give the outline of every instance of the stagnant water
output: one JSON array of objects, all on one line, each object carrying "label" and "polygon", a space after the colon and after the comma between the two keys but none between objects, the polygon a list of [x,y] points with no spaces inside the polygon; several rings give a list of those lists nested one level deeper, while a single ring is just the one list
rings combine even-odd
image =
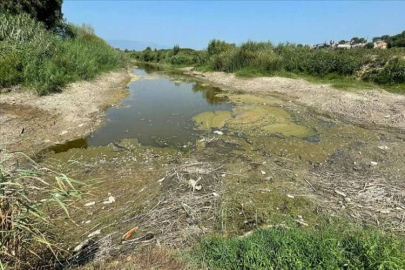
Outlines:
[{"label": "stagnant water", "polygon": [[195,145],[195,138],[202,133],[195,128],[195,124],[190,118],[205,111],[229,110],[233,108],[224,99],[216,96],[220,89],[203,85],[192,81],[179,81],[179,75],[167,75],[155,70],[136,68],[132,71],[140,79],[129,84],[129,96],[123,100],[116,106],[107,109],[107,123],[88,137],[55,146],[50,149],[56,152],[62,152],[74,148],[85,148],[89,146],[103,146],[129,138],[136,138],[141,144],[149,146],[166,146],[187,147]]}]

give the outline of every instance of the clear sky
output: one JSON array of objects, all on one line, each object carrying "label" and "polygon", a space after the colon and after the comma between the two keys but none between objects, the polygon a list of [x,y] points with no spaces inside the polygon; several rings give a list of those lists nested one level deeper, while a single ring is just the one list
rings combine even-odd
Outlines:
[{"label": "clear sky", "polygon": [[113,40],[117,39],[150,42],[170,46],[178,44],[182,47],[189,47],[198,49],[205,48],[209,40],[215,38],[238,44],[249,39],[257,41],[265,41],[270,40],[275,43],[288,41],[296,43],[312,44],[332,40],[350,39],[355,36],[369,38],[386,34],[392,35],[405,31],[405,2],[375,1],[266,1],[135,1],[92,1],[64,0],[63,7],[64,14],[68,21],[78,24],[89,23],[95,28],[98,35],[107,40]]}]

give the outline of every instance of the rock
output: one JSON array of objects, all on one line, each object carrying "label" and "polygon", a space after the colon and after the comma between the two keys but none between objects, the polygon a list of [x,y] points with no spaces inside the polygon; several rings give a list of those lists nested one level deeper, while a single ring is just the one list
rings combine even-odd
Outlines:
[{"label": "rock", "polygon": [[93,232],[88,235],[88,238],[91,238],[97,235],[101,234],[101,230],[99,230],[101,229],[97,230]]},{"label": "rock", "polygon": [[86,203],[84,206],[86,207],[95,205],[95,201],[91,201],[93,202]]},{"label": "rock", "polygon": [[261,169],[261,174],[264,175],[266,174],[266,172],[262,170]]}]

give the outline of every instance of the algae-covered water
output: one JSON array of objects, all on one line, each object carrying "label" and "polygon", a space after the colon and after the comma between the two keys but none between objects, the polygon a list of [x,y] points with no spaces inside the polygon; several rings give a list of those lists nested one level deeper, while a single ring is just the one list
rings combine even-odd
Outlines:
[{"label": "algae-covered water", "polygon": [[337,149],[344,147],[355,140],[364,140],[376,136],[374,132],[333,120],[322,117],[279,97],[252,95],[223,92],[219,89],[192,80],[188,77],[179,74],[160,71],[150,68],[135,68],[133,72],[137,79],[129,84],[129,95],[118,105],[107,109],[107,123],[88,137],[69,142],[52,148],[53,152],[63,152],[73,148],[85,148],[95,146],[105,146],[111,143],[116,145],[124,139],[136,139],[142,146],[163,147],[170,147],[194,149],[204,136],[211,134],[222,136],[223,140],[234,140],[249,142],[245,150],[249,152],[253,149],[259,151],[317,162],[322,162]]}]

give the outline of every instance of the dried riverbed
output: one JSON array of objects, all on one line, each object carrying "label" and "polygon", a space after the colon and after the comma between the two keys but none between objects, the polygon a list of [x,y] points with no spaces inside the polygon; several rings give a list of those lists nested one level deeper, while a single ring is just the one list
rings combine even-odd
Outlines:
[{"label": "dried riverbed", "polygon": [[[327,215],[343,217],[354,223],[370,224],[401,233],[405,231],[405,135],[395,130],[354,125],[341,120],[316,113],[280,94],[221,92],[183,76],[146,70],[130,88],[131,93],[142,99],[139,87],[151,84],[155,87],[167,87],[157,82],[165,81],[183,97],[188,96],[193,89],[199,99],[207,103],[195,103],[201,110],[185,113],[159,115],[166,121],[179,117],[177,122],[188,129],[175,129],[179,137],[163,137],[159,130],[147,130],[150,140],[124,129],[119,138],[97,145],[79,144],[62,147],[60,151],[49,151],[41,155],[43,165],[62,172],[86,184],[82,188],[82,200],[72,202],[70,215],[77,226],[64,216],[55,214],[54,218],[58,224],[57,231],[65,231],[61,236],[66,246],[73,248],[84,241],[86,245],[78,246],[76,251],[71,253],[71,260],[79,264],[90,260],[122,255],[142,247],[159,245],[186,249],[199,237],[215,232],[229,235],[246,233],[258,227],[281,223],[290,218],[303,226],[314,226]],[[147,117],[139,116],[134,125],[148,123]],[[128,110],[128,106],[119,106],[113,112]],[[124,100],[121,105],[134,106]],[[112,117],[106,127],[116,121]],[[152,126],[156,120],[150,114]],[[132,230],[131,236],[122,237]]]}]

